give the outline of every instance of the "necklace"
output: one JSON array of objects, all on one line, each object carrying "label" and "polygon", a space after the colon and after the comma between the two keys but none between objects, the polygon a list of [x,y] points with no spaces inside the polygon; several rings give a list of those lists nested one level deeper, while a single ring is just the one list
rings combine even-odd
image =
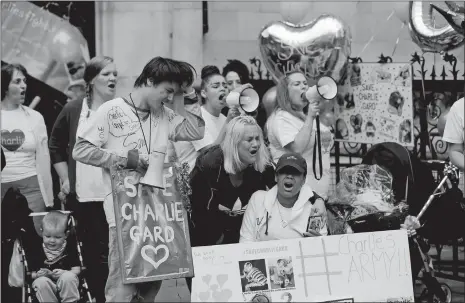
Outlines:
[{"label": "necklace", "polygon": [[281,212],[281,207],[282,207],[280,203],[278,201],[278,211],[280,215],[282,227],[284,228],[287,227],[288,223],[288,222],[283,219],[283,216]]},{"label": "necklace", "polygon": [[149,141],[148,145],[147,142],[144,130],[142,125],[141,120],[138,113],[138,108],[136,107],[131,95],[131,93],[130,92],[129,96],[132,103],[134,107],[136,115],[138,119],[141,129],[146,146],[146,147],[148,154],[150,154],[151,146],[151,135],[152,123],[151,116],[151,112],[150,110],[149,117],[149,131],[150,129],[149,137]]}]

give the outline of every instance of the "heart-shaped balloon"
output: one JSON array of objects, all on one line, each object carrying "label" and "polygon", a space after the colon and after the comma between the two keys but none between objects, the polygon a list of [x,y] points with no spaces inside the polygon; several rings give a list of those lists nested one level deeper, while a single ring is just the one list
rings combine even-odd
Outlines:
[{"label": "heart-shaped balloon", "polygon": [[299,70],[303,72],[309,80],[318,79],[323,76],[331,76],[337,83],[341,80],[346,72],[347,63],[351,50],[351,33],[349,27],[341,20],[337,17],[330,15],[323,15],[306,24],[300,25],[295,25],[289,22],[277,21],[271,23],[264,27],[259,36],[259,45],[262,58],[265,66],[271,74],[275,82],[292,71]]}]

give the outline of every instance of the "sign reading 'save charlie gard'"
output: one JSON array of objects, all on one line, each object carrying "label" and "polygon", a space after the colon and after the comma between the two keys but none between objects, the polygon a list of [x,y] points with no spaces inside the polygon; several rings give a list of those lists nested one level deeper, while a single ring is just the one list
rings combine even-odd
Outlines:
[{"label": "sign reading 'save charlie gard'", "polygon": [[413,122],[412,79],[411,63],[353,63],[348,66],[346,79],[343,84],[339,86],[334,108],[335,118],[335,141],[374,144],[384,142],[396,142],[405,146],[414,146]]},{"label": "sign reading 'save charlie gard'", "polygon": [[192,302],[365,302],[414,302],[408,241],[406,230],[341,235],[252,243],[247,243],[193,248],[193,258],[195,269],[195,276],[192,287]]},{"label": "sign reading 'save charlie gard'", "polygon": [[111,172],[118,243],[124,284],[188,277],[193,277],[192,254],[191,250],[186,212],[181,197],[176,177],[178,173],[176,167],[171,164],[165,164],[163,176],[165,189],[161,190],[152,187],[138,184],[141,176],[138,172],[129,170],[116,170]]}]

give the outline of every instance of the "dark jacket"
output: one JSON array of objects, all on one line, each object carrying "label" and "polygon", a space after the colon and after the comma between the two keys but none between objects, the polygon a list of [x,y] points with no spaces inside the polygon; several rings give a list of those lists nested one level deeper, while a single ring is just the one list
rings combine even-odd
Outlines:
[{"label": "dark jacket", "polygon": [[76,134],[83,101],[73,101],[66,104],[58,116],[54,124],[49,141],[49,147],[52,163],[53,164],[63,162],[67,162],[68,166],[68,171],[70,186],[70,193],[75,193],[76,173],[76,162],[72,157],[72,153],[76,140]]},{"label": "dark jacket", "polygon": [[192,191],[190,198],[192,209],[191,219],[193,225],[190,232],[193,246],[215,245],[227,229],[232,236],[228,238],[232,241],[223,241],[223,244],[234,243],[238,243],[240,229],[242,222],[243,214],[233,217],[219,210],[218,207],[220,204],[231,209],[238,197],[241,201],[243,207],[248,204],[251,196],[258,190],[265,190],[272,187],[276,184],[275,179],[274,169],[271,165],[262,173],[257,171],[252,167],[248,167],[244,172],[242,184],[236,188],[231,184],[229,176],[226,172],[223,165],[224,157],[223,153],[220,147],[217,145],[211,147],[200,154],[192,171],[190,177],[190,184]]},{"label": "dark jacket", "polygon": [[76,267],[81,267],[78,255],[77,247],[75,239],[72,236],[67,238],[67,244],[62,256],[53,262],[49,262],[46,257],[44,250],[40,242],[40,246],[35,248],[36,249],[29,248],[30,251],[26,251],[27,256],[30,256],[28,260],[29,266],[29,270],[32,272],[36,272],[42,268],[46,268],[52,271],[55,269],[71,270],[71,268]]},{"label": "dark jacket", "polygon": [[5,156],[2,148],[1,151],[1,170],[3,170],[3,169],[6,165],[6,161]]}]

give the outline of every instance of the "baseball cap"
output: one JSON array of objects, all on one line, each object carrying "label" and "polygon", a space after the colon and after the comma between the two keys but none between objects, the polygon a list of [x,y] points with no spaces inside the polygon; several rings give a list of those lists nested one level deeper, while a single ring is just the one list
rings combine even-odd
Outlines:
[{"label": "baseball cap", "polygon": [[278,172],[283,168],[287,166],[292,167],[296,169],[301,173],[306,173],[307,169],[307,164],[305,159],[300,155],[296,153],[286,153],[279,158],[276,168],[276,172]]}]

